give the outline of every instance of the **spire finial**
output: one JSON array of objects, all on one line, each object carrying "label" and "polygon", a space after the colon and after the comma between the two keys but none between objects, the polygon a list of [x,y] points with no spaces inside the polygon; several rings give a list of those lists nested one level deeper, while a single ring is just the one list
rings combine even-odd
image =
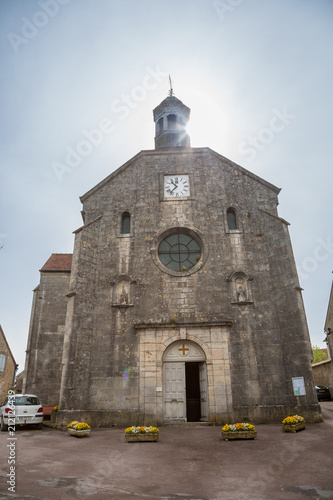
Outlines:
[{"label": "spire finial", "polygon": [[170,88],[169,92],[169,96],[173,96],[174,95],[173,91],[172,84],[171,76],[169,75]]}]

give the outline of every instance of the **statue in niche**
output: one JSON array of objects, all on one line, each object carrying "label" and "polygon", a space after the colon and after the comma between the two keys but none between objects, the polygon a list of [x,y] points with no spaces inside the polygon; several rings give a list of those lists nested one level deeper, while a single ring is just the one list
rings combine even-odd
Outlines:
[{"label": "statue in niche", "polygon": [[238,302],[245,302],[246,300],[246,295],[244,290],[242,286],[240,284],[238,287],[237,294],[237,298]]},{"label": "statue in niche", "polygon": [[235,278],[235,283],[236,301],[239,302],[246,302],[247,300],[247,286],[245,281],[243,277],[239,276]]},{"label": "statue in niche", "polygon": [[129,303],[129,285],[127,281],[120,281],[118,285],[118,303],[122,305],[125,305]]},{"label": "statue in niche", "polygon": [[226,280],[229,282],[230,300],[232,304],[253,304],[252,289],[252,278],[248,276],[243,272],[235,272]]},{"label": "statue in niche", "polygon": [[125,291],[125,287],[123,285],[122,290],[122,291],[120,295],[120,304],[127,304],[128,302],[128,293]]}]

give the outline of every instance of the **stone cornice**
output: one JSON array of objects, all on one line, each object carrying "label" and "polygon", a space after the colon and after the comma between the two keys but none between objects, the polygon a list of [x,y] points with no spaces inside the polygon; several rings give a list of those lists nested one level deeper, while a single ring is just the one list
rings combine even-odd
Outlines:
[{"label": "stone cornice", "polygon": [[168,328],[177,329],[186,327],[191,328],[213,327],[220,326],[231,326],[234,321],[231,318],[213,321],[183,322],[182,323],[174,322],[167,323],[153,322],[146,322],[135,323],[134,326],[135,329],[162,328]]}]

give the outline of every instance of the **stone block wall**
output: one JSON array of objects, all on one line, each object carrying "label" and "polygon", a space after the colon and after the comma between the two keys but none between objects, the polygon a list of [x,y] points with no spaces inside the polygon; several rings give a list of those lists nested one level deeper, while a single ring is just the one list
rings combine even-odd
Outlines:
[{"label": "stone block wall", "polygon": [[23,385],[23,390],[28,393],[36,394],[44,405],[58,405],[59,399],[62,364],[63,341],[67,306],[67,295],[69,288],[70,272],[65,272],[41,271],[40,285],[34,290],[33,303],[31,317]]},{"label": "stone block wall", "polygon": [[0,327],[0,355],[4,355],[5,359],[4,370],[0,372],[0,404],[4,400],[7,394],[9,389],[13,388],[15,372],[16,372],[16,364],[3,333],[1,326]]},{"label": "stone block wall", "polygon": [[333,396],[333,369],[332,360],[326,360],[312,365],[312,369],[314,378],[315,385],[324,385],[329,387],[332,398]]}]

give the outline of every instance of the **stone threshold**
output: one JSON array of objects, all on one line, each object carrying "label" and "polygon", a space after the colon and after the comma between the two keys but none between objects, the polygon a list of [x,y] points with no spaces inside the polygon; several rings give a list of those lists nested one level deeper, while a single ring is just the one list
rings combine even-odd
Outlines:
[{"label": "stone threshold", "polygon": [[184,427],[182,428],[191,427],[214,426],[214,423],[208,422],[193,422],[175,421],[164,421],[162,425],[160,426],[167,427]]}]

